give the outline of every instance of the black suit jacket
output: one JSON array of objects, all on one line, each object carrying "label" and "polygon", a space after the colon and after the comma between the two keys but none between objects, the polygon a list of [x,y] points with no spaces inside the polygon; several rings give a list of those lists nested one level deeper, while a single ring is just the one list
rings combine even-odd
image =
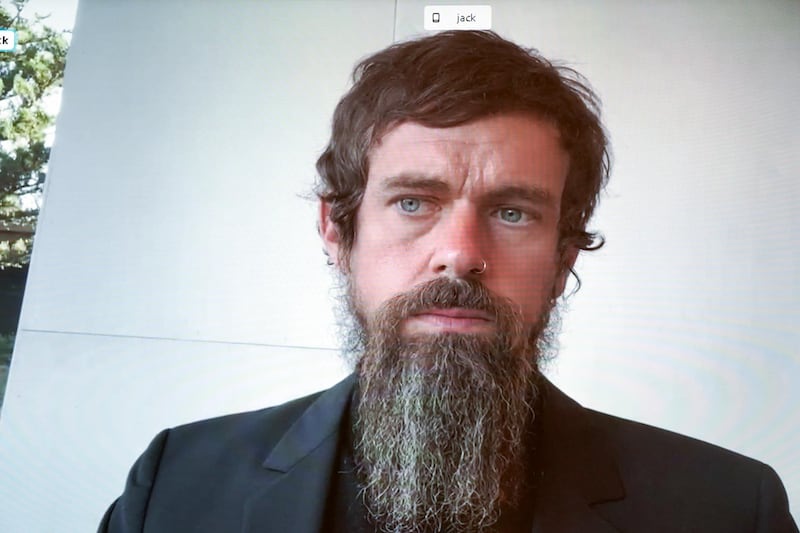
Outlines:
[{"label": "black suit jacket", "polygon": [[[585,409],[549,383],[544,381],[540,444],[543,471],[534,505],[534,533],[686,532],[718,533],[798,533],[798,529],[789,512],[786,493],[775,471],[766,465],[721,448],[680,435]],[[341,419],[348,407],[354,382],[352,375],[329,390],[268,409],[202,421],[160,432],[132,468],[124,492],[104,515],[98,531],[114,533],[238,532],[310,533],[320,531],[331,477],[336,462]]]}]

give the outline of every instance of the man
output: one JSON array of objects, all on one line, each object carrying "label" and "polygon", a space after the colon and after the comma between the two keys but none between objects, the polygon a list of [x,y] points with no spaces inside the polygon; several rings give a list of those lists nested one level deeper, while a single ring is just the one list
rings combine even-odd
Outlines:
[{"label": "man", "polygon": [[797,532],[782,484],[771,467],[699,441],[582,408],[541,376],[540,363],[553,352],[555,308],[579,252],[599,248],[603,240],[586,228],[609,172],[607,145],[594,95],[577,74],[488,32],[447,32],[390,47],[363,61],[355,70],[354,85],[336,109],[331,141],[319,160],[320,232],[328,258],[341,275],[349,323],[344,350],[354,363],[354,374],[330,390],[269,409],[200,422],[161,432],[133,467],[124,492],[104,516],[99,531],[459,532],[464,531],[617,532]]}]

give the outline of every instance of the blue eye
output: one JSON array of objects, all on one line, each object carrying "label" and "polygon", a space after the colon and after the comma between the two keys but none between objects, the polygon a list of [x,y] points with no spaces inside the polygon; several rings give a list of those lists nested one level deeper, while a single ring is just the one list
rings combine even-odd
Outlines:
[{"label": "blue eye", "polygon": [[506,222],[514,223],[518,223],[522,220],[523,214],[520,210],[511,208],[504,208],[499,210],[500,218]]},{"label": "blue eye", "polygon": [[399,205],[401,209],[405,212],[412,213],[416,212],[420,209],[421,205],[421,201],[416,198],[404,198],[399,201]]}]

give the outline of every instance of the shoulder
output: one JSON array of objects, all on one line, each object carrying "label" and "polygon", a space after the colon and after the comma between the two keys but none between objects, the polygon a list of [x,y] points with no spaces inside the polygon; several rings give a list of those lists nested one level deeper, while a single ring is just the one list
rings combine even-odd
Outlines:
[{"label": "shoulder", "polygon": [[704,469],[721,469],[726,470],[733,467],[743,475],[759,477],[764,466],[761,462],[725,448],[675,432],[585,408],[588,419],[592,425],[600,431],[612,447],[622,466],[627,464],[638,469],[673,471],[688,471],[698,465],[703,465]]},{"label": "shoulder", "polygon": [[234,446],[240,449],[253,446],[261,455],[273,447],[280,438],[292,425],[325,391],[320,391],[282,404],[253,411],[239,413],[202,420],[174,427],[162,433],[162,438],[169,447],[179,448],[183,454],[192,449],[215,449],[224,450]]},{"label": "shoulder", "polygon": [[190,476],[195,480],[204,476],[218,476],[231,469],[222,468],[232,460],[252,468],[258,466],[291,426],[324,391],[322,391],[275,406],[253,411],[222,416],[198,421],[163,430],[154,437],[147,448],[133,466],[129,475],[128,486],[153,487],[157,478],[161,480],[161,484]]},{"label": "shoulder", "polygon": [[580,405],[549,382],[545,382],[545,433],[553,433],[548,439],[554,438],[561,442],[568,441],[576,444],[569,449],[579,451],[584,455],[595,458],[600,454],[609,453],[625,479],[645,477],[652,479],[657,475],[675,478],[682,474],[695,475],[706,472],[711,479],[717,471],[723,475],[732,470],[745,477],[758,478],[764,466],[761,462],[713,444],[671,431],[597,411]]},{"label": "shoulder", "polygon": [[323,430],[338,431],[338,421],[349,400],[354,381],[352,374],[328,389],[264,409],[212,418],[174,427],[163,432],[157,436],[147,453],[160,453],[158,469],[162,473],[167,466],[174,469],[189,468],[196,474],[198,467],[220,474],[227,472],[234,474],[249,467],[260,466],[285,436],[293,434],[293,429],[304,428],[299,431],[300,438],[313,439],[318,438]]},{"label": "shoulder", "polygon": [[123,494],[108,510],[102,520],[99,532],[123,532],[144,531],[145,523],[155,531],[222,531],[236,529],[242,520],[241,505],[256,488],[263,485],[267,471],[263,466],[265,459],[289,430],[326,391],[322,391],[273,407],[203,420],[163,430],[157,435],[131,468]]},{"label": "shoulder", "polygon": [[570,398],[549,382],[544,382],[544,398],[542,444],[546,464],[556,476],[577,487],[605,518],[622,530],[659,532],[676,531],[721,531],[798,532],[789,512],[786,491],[774,470],[764,463],[716,445],[670,431],[585,408]]},{"label": "shoulder", "polygon": [[644,449],[663,452],[680,451],[680,456],[670,458],[677,459],[684,457],[688,460],[696,459],[703,460],[715,459],[727,463],[733,462],[755,469],[759,469],[762,463],[738,453],[714,444],[679,433],[654,426],[585,408],[586,413],[593,425],[602,431],[616,446],[619,450],[627,455],[637,455],[637,451]]},{"label": "shoulder", "polygon": [[742,531],[797,532],[789,511],[787,494],[778,474],[767,464],[728,449],[674,432],[591,410],[586,408],[587,419],[603,436],[615,458],[619,474],[624,486],[625,501],[606,507],[607,514],[623,513],[615,518],[620,522],[632,514],[631,509],[646,510],[646,515],[657,518],[657,522],[668,523],[668,519],[683,521],[687,531],[695,531],[696,524],[704,524],[705,531],[714,531],[717,524],[726,524],[726,531]]}]

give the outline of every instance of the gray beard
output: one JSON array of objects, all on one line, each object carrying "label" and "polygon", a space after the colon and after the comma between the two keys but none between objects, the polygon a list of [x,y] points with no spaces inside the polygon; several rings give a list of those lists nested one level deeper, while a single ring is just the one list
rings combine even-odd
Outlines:
[{"label": "gray beard", "polygon": [[[357,323],[349,332],[350,348],[361,351],[355,365],[358,378],[358,405],[354,429],[354,458],[364,501],[372,522],[386,532],[489,531],[503,509],[517,506],[523,488],[526,451],[525,434],[533,420],[541,354],[551,351],[554,335],[549,320],[552,300],[534,327],[524,326],[520,309],[510,301],[491,295],[479,282],[439,278],[389,300],[369,320],[358,312],[353,289],[347,291],[350,310]],[[459,307],[481,309],[495,317],[497,332],[492,335],[445,333],[402,337],[398,331],[403,319],[416,312],[433,307]]]}]

